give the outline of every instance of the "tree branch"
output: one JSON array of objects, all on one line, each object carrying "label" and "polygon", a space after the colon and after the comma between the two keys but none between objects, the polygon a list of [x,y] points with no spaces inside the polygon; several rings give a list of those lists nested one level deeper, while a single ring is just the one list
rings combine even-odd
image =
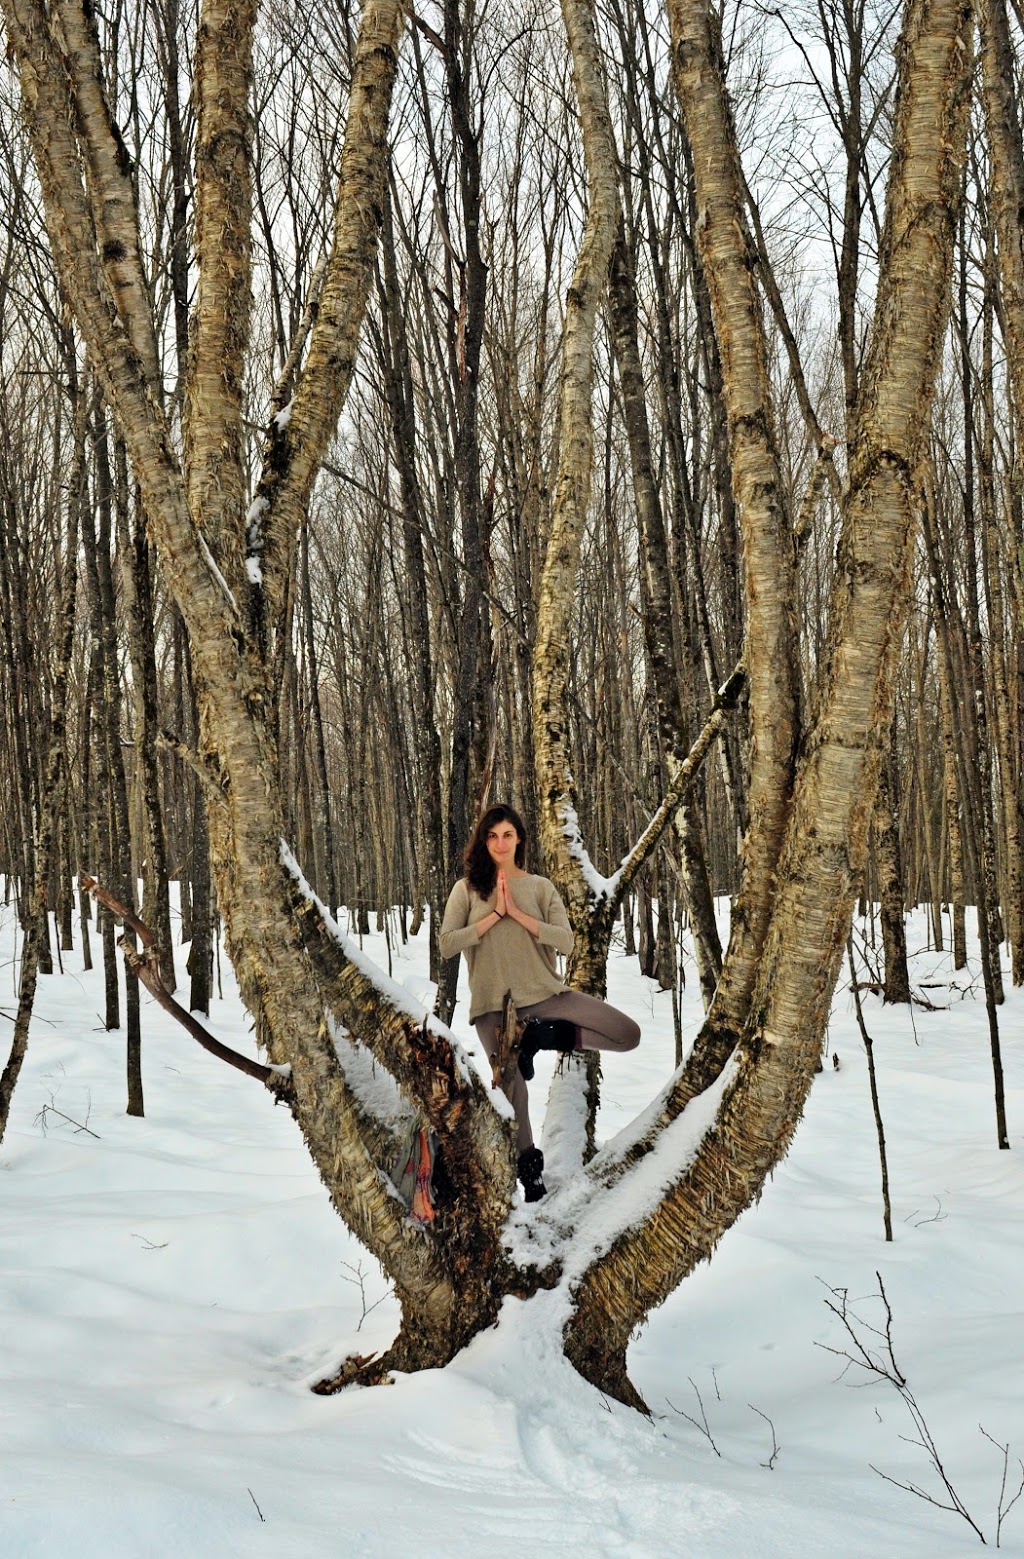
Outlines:
[{"label": "tree branch", "polygon": [[736,707],[747,680],[742,661],[719,690],[710,714],[678,770],[671,786],[641,835],[623,861],[614,879],[615,886],[610,906],[613,916],[621,904],[629,887],[641,868],[649,858],[696,777],[727,717]]},{"label": "tree branch", "polygon": [[51,33],[63,33],[58,44],[67,60],[67,75],[76,110],[75,127],[78,135],[103,266],[117,311],[126,327],[155,399],[159,397],[159,363],[149,290],[142,263],[134,194],[128,173],[129,156],[112,114],[105,87],[95,12],[76,0],[60,0],[51,13]]},{"label": "tree branch", "polygon": [[205,1050],[240,1071],[262,1082],[278,1098],[290,1097],[290,1068],[263,1065],[230,1048],[212,1036],[195,1017],[179,1004],[164,986],[159,966],[159,954],[152,931],[133,911],[100,886],[93,877],[86,875],[81,878],[81,885],[116,918],[135,932],[142,946],[141,953],[127,944],[124,936],[119,941],[127,964],[158,1003],[179,1022]]},{"label": "tree branch", "polygon": [[267,430],[260,478],[249,516],[247,547],[250,576],[263,587],[255,626],[265,644],[284,609],[294,547],[310,491],[333,437],[351,383],[382,216],[388,165],[387,128],[405,13],[401,0],[365,0],[356,46],[335,213],[334,235],[304,367],[298,379],[288,420],[275,416]]},{"label": "tree branch", "polygon": [[197,128],[195,163],[195,242],[198,276],[185,395],[184,436],[186,485],[191,513],[235,591],[245,594],[249,584],[244,572],[245,516],[242,404],[251,307],[251,158],[252,126],[249,108],[255,0],[204,0],[198,32],[196,68]]},{"label": "tree branch", "polygon": [[193,772],[202,785],[204,795],[222,806],[226,805],[223,774],[211,759],[205,759],[180,738],[164,728],[155,736],[155,744],[158,748],[172,753]]}]

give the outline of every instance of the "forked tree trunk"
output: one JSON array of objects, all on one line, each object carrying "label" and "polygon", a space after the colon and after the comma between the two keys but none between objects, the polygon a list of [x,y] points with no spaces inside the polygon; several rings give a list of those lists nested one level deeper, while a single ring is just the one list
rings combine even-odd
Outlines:
[{"label": "forked tree trunk", "polygon": [[[444,1036],[393,1002],[328,928],[281,853],[284,807],[277,760],[272,670],[283,623],[299,518],[347,392],[368,291],[386,178],[386,125],[404,12],[393,0],[367,0],[357,46],[332,250],[305,364],[296,386],[290,420],[278,420],[267,439],[267,462],[248,524],[245,570],[228,536],[242,522],[229,506],[221,512],[220,569],[191,509],[156,390],[129,338],[152,330],[143,288],[110,274],[113,254],[130,257],[138,249],[131,236],[96,249],[92,231],[105,235],[92,197],[103,201],[104,220],[118,216],[121,173],[117,157],[93,156],[87,184],[81,157],[114,139],[105,115],[87,117],[80,78],[101,79],[98,43],[71,58],[49,13],[29,0],[12,0],[6,15],[22,82],[23,108],[39,170],[53,252],[110,404],[118,417],[165,574],[189,631],[199,719],[198,749],[190,756],[206,792],[213,870],[239,986],[274,1063],[290,1068],[291,1106],[337,1209],[392,1275],[403,1309],[403,1328],[386,1361],[409,1368],[443,1364],[482,1326],[493,1321],[503,1293],[532,1283],[513,1269],[500,1241],[514,1186],[512,1127]],[[429,1238],[408,1220],[388,1174],[414,1111],[439,1132],[445,1165],[445,1193]],[[229,364],[210,416],[223,427],[233,415],[221,392],[238,378]],[[243,342],[210,324],[221,354],[242,354]],[[239,203],[227,198],[220,216],[229,238],[237,233]],[[202,428],[203,400],[193,395],[190,413],[191,448]],[[211,144],[217,145],[217,99],[203,106]],[[198,163],[196,180],[225,176],[216,161]],[[226,140],[233,145],[241,120],[228,103]],[[395,1078],[390,1107],[381,1112],[379,1101],[388,1076]],[[212,487],[202,494],[207,515],[218,498]],[[379,1062],[370,1106],[371,1050]],[[77,142],[67,132],[72,119],[84,126]]]},{"label": "forked tree trunk", "polygon": [[[915,466],[941,341],[962,138],[967,8],[950,0],[914,0],[909,9],[876,330],[858,409],[829,674],[794,800],[791,783],[797,722],[790,540],[771,453],[770,406],[748,355],[760,342],[728,309],[742,258],[727,231],[731,204],[699,193],[710,285],[718,301],[737,493],[744,493],[746,576],[765,613],[747,640],[757,657],[747,905],[734,941],[728,1013],[738,1054],[701,1108],[718,1116],[689,1170],[690,1120],[674,1127],[694,1081],[684,1075],[667,1094],[657,1120],[623,1150],[593,1160],[582,1186],[595,1194],[619,1179],[621,1219],[602,1223],[597,1255],[575,1183],[539,1212],[554,1242],[544,1270],[517,1268],[502,1241],[513,1188],[512,1126],[441,1029],[397,1006],[359,955],[335,936],[280,845],[284,818],[273,691],[300,522],[350,382],[385,193],[387,116],[403,14],[394,0],[367,0],[356,49],[332,254],[289,418],[269,431],[256,505],[240,515],[241,484],[197,488],[205,448],[232,451],[244,340],[216,312],[244,295],[244,193],[230,186],[248,120],[237,101],[247,12],[216,13],[203,57],[197,200],[205,234],[223,224],[228,275],[213,295],[203,290],[189,404],[189,481],[183,479],[149,364],[154,334],[130,211],[130,190],[97,84],[103,79],[95,36],[63,37],[59,1],[3,0],[57,266],[129,450],[163,571],[189,629],[201,724],[193,762],[207,794],[213,866],[238,981],[274,1063],[289,1068],[290,1105],[337,1209],[392,1276],[404,1315],[398,1341],[383,1359],[342,1369],[336,1383],[444,1363],[496,1315],[504,1294],[528,1295],[574,1270],[566,1353],[587,1377],[625,1400],[637,1400],[624,1371],[630,1330],[714,1245],[785,1150],[813,1073],[867,829],[905,609]],[[565,668],[556,639],[570,599],[590,471],[593,326],[615,230],[614,147],[588,162],[592,204],[566,332],[559,485],[538,638],[536,723],[542,810],[553,860],[566,854]],[[712,86],[710,153],[736,158],[706,7],[679,2],[676,12],[679,78],[695,147],[703,111],[695,73]],[[410,1224],[387,1172],[412,1115],[438,1132],[444,1166],[436,1222],[425,1232]],[[577,77],[586,140],[605,105],[592,21],[565,0]],[[605,935],[575,873],[569,894],[585,950]],[[648,1183],[655,1153],[669,1189],[654,1203],[629,1194],[633,1164]],[[226,361],[207,413],[198,366],[218,351]],[[673,809],[665,806],[630,859],[637,864]],[[721,709],[705,729],[704,752],[725,715]],[[201,235],[201,265],[219,269]],[[765,883],[777,867],[774,900]]]}]

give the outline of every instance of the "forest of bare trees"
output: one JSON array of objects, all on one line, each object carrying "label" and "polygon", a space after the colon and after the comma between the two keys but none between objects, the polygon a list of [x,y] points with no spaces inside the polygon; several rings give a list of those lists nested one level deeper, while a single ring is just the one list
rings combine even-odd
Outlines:
[{"label": "forest of bare trees", "polygon": [[[106,1025],[127,1034],[127,1109],[145,1113],[139,985],[119,971],[118,927],[81,884],[88,873],[154,931],[163,981],[192,1012],[209,1015],[222,939],[270,1065],[338,1211],[384,1266],[403,1305],[402,1332],[384,1359],[348,1361],[332,1385],[445,1362],[495,1316],[504,1295],[566,1289],[565,1352],[603,1390],[641,1405],[624,1369],[629,1336],[747,1207],[790,1141],[812,1080],[856,900],[879,922],[874,972],[887,1001],[909,1001],[903,912],[927,905],[933,942],[966,964],[965,916],[977,914],[1001,1146],[1008,1145],[999,1074],[1000,945],[1023,983],[1024,497],[1016,416],[1024,405],[1024,156],[1019,105],[1024,23],[1018,0],[802,0],[797,4],[561,0],[561,8],[470,0],[258,7],[250,0],[4,1],[7,53],[0,106],[0,873],[24,932],[13,1040],[0,1083],[0,1136],[26,1048],[35,985],[73,948],[105,969]],[[576,1179],[538,1210],[535,1261],[525,1268],[502,1242],[515,1179],[512,1140],[481,1079],[464,1071],[448,1040],[458,965],[438,960],[436,930],[474,818],[485,799],[510,799],[528,820],[534,866],[557,881],[577,934],[570,980],[600,994],[612,934],[666,989],[697,981],[708,1016],[699,1035],[677,1033],[678,1070],[631,1136],[594,1155],[597,1062],[568,1065],[553,1088],[582,1098]],[[333,925],[430,938],[437,1020],[406,1010]],[[435,1131],[443,1167],[436,1224],[426,1233],[407,1220],[387,1175],[410,1119]],[[580,1199],[608,1195],[610,1212],[599,1248],[576,1239]],[[714,1099],[715,1119],[692,1152],[687,1108]],[[733,903],[724,947],[713,903]]]}]

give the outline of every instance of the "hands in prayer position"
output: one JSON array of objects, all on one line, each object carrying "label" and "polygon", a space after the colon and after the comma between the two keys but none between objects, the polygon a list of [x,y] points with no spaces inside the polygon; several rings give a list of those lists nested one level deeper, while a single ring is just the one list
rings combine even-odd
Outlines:
[{"label": "hands in prayer position", "polygon": [[527,930],[532,936],[537,937],[539,932],[539,923],[535,917],[526,914],[519,909],[513,896],[507,873],[503,867],[499,867],[497,872],[495,909],[492,913],[493,917],[478,923],[478,932],[483,935],[507,915]]}]

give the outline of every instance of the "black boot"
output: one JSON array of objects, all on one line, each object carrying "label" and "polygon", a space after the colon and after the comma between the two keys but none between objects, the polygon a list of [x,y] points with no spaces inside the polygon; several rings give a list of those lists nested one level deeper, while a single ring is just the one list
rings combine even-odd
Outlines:
[{"label": "black boot", "polygon": [[528,1081],[534,1077],[534,1057],[539,1050],[552,1050],[571,1054],[577,1047],[577,1027],[567,1020],[528,1019],[524,1026],[519,1046],[518,1067],[524,1079]]},{"label": "black boot", "polygon": [[546,1188],[542,1176],[544,1164],[542,1151],[532,1146],[519,1154],[517,1166],[518,1177],[523,1186],[525,1202],[534,1202],[546,1195]]}]

